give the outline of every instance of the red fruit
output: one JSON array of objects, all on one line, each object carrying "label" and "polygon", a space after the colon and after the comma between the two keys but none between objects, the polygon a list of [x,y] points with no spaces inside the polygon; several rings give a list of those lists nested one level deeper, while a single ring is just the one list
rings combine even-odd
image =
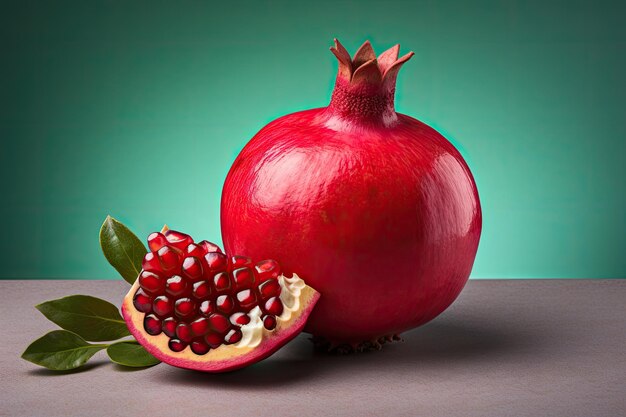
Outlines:
[{"label": "red fruit", "polygon": [[215,301],[213,300],[204,300],[200,305],[199,310],[200,314],[206,317],[208,317],[213,313],[216,311],[215,306]]},{"label": "red fruit", "polygon": [[234,301],[233,300],[231,296],[227,295],[222,295],[217,297],[216,302],[216,307],[218,311],[227,315],[231,313],[235,307]]},{"label": "red fruit", "polygon": [[210,271],[214,271],[223,270],[227,267],[228,260],[225,254],[214,252],[209,252],[204,257],[206,264]]},{"label": "red fruit", "polygon": [[279,298],[275,297],[273,297],[268,300],[267,301],[264,306],[264,310],[269,314],[276,316],[279,316],[283,311],[283,306]]},{"label": "red fruit", "polygon": [[192,340],[193,336],[192,330],[190,325],[186,323],[179,323],[177,327],[176,328],[176,335],[178,339],[186,343],[188,343]]},{"label": "red fruit", "polygon": [[255,280],[253,271],[250,268],[245,267],[236,269],[232,272],[233,279],[237,289],[251,288]]},{"label": "red fruit", "polygon": [[276,326],[277,322],[275,316],[269,315],[265,315],[262,320],[264,327],[269,330],[273,330]]},{"label": "red fruit", "polygon": [[250,322],[250,318],[246,313],[240,312],[238,312],[230,316],[230,322],[234,325],[242,326],[243,325],[247,324]]},{"label": "red fruit", "polygon": [[212,333],[207,334],[204,338],[204,340],[211,348],[216,349],[222,345],[224,341],[222,336],[217,333],[212,332]]},{"label": "red fruit", "polygon": [[249,289],[241,291],[236,294],[237,301],[239,306],[246,311],[252,308],[257,303],[257,299],[254,291]]},{"label": "red fruit", "polygon": [[180,352],[184,350],[187,346],[187,344],[177,339],[170,339],[169,343],[168,344],[169,349],[174,352]]},{"label": "red fruit", "polygon": [[144,290],[139,288],[133,298],[133,304],[136,310],[145,313],[149,313],[152,311],[152,307],[153,299],[147,294],[146,294]]},{"label": "red fruit", "polygon": [[190,345],[191,350],[196,354],[199,355],[203,355],[209,352],[210,348],[206,343],[200,340],[196,341],[193,341]]},{"label": "red fruit", "polygon": [[156,252],[157,251],[164,246],[168,244],[168,240],[166,238],[162,233],[158,232],[154,232],[149,235],[147,239],[148,244],[150,251]]},{"label": "red fruit", "polygon": [[162,330],[164,334],[171,338],[175,338],[176,332],[176,328],[178,324],[174,318],[170,317],[163,320],[162,325]]},{"label": "red fruit", "polygon": [[155,252],[148,252],[144,257],[142,263],[142,267],[143,271],[150,271],[158,273],[162,270],[161,264]]},{"label": "red fruit", "polygon": [[217,252],[222,253],[222,250],[216,245],[215,244],[205,240],[202,241],[197,244],[202,247],[204,249],[205,253],[213,252]]},{"label": "red fruit", "polygon": [[189,244],[185,250],[185,252],[188,256],[192,256],[198,258],[202,258],[206,253],[206,251],[200,246],[194,243],[190,244]]},{"label": "red fruit", "polygon": [[224,338],[225,343],[228,344],[232,344],[236,343],[240,341],[242,337],[242,333],[240,329],[231,329],[226,335]]},{"label": "red fruit", "polygon": [[201,317],[190,323],[192,333],[196,336],[204,336],[210,330],[208,318]]},{"label": "red fruit", "polygon": [[280,291],[281,289],[280,285],[276,279],[270,279],[265,281],[259,285],[259,291],[263,300],[266,300],[271,297],[276,297],[280,295]]},{"label": "red fruit", "polygon": [[211,292],[211,288],[210,284],[206,281],[201,281],[193,283],[192,296],[198,300],[202,300],[205,299],[210,296]]},{"label": "red fruit", "polygon": [[193,243],[193,239],[189,235],[179,232],[171,230],[167,230],[164,234],[165,237],[171,246],[175,247],[180,250],[183,250],[187,248],[189,244]]},{"label": "red fruit", "polygon": [[159,318],[153,314],[151,314],[144,317],[144,327],[147,333],[151,335],[156,335],[160,334],[162,330],[162,326],[161,322]]},{"label": "red fruit", "polygon": [[399,45],[377,56],[367,41],[353,57],[336,41],[332,51],[339,60],[339,71],[329,107],[299,112],[282,117],[262,128],[243,149],[229,172],[223,189],[221,211],[222,236],[227,253],[245,253],[255,259],[275,258],[286,274],[299,273],[324,296],[307,322],[306,330],[335,344],[357,345],[407,330],[433,319],[455,300],[467,281],[475,257],[481,230],[481,208],[473,177],[461,154],[439,133],[425,124],[394,110],[394,94],[398,70],[414,53],[398,58]]},{"label": "red fruit", "polygon": [[215,289],[219,292],[230,291],[231,287],[231,281],[227,272],[220,272],[214,276],[214,285]]},{"label": "red fruit", "polygon": [[252,262],[251,258],[243,256],[237,255],[231,258],[231,262],[232,268],[238,268],[244,266],[251,266]]},{"label": "red fruit", "polygon": [[[274,278],[260,280],[261,275],[274,274],[281,269],[275,261],[265,261],[271,268],[259,271],[258,266],[249,258],[242,256],[228,256],[218,251],[204,253],[203,245],[189,242],[184,233],[164,232],[169,242],[147,255],[144,264],[154,267],[154,271],[143,271],[124,300],[122,311],[129,330],[146,350],[162,361],[175,366],[211,372],[221,372],[240,368],[268,357],[300,332],[320,295],[295,275],[291,279],[278,275]],[[173,245],[181,241],[187,245],[181,250]],[[197,254],[202,251],[201,257],[184,255],[188,253]],[[262,293],[270,296],[261,299]]]},{"label": "red fruit", "polygon": [[195,257],[188,257],[184,259],[182,266],[182,274],[190,280],[194,281],[199,279],[202,277],[203,273],[202,265],[200,259]]},{"label": "red fruit", "polygon": [[165,285],[165,280],[161,276],[156,273],[148,271],[142,271],[138,277],[139,283],[142,289],[149,293],[155,294],[156,293],[161,293]]},{"label": "red fruit", "polygon": [[196,304],[189,298],[181,298],[176,301],[174,309],[177,317],[183,319],[191,317],[196,314]]},{"label": "red fruit", "polygon": [[155,298],[153,303],[152,310],[155,313],[159,316],[162,317],[168,316],[172,311],[173,309],[172,301],[168,297],[163,295],[164,296],[159,296]]},{"label": "red fruit", "polygon": [[215,332],[222,334],[226,332],[230,328],[230,323],[228,319],[223,315],[216,313],[210,316],[208,320],[211,327]]},{"label": "red fruit", "polygon": [[179,296],[183,294],[187,291],[189,285],[188,281],[177,275],[174,275],[167,279],[165,292],[169,295],[175,297]]},{"label": "red fruit", "polygon": [[260,262],[255,265],[255,268],[258,274],[260,279],[263,280],[268,278],[272,278],[276,279],[281,273],[279,264],[273,259],[269,259]]},{"label": "red fruit", "polygon": [[160,262],[162,272],[165,274],[169,274],[178,273],[180,270],[180,259],[182,256],[182,252],[178,249],[172,246],[164,246],[157,251],[157,255]]}]

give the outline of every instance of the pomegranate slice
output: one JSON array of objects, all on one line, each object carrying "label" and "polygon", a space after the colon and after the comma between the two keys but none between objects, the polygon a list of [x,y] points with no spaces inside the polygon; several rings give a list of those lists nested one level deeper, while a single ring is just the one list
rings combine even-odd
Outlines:
[{"label": "pomegranate slice", "polygon": [[[269,356],[301,332],[320,295],[295,274],[289,278],[280,273],[280,265],[272,260],[255,261],[243,256],[225,256],[216,245],[205,241],[194,244],[191,236],[165,228],[159,233],[152,233],[148,239],[150,250],[144,262],[149,271],[142,271],[123,302],[122,313],[129,329],[140,344],[156,358],[173,366],[208,372],[223,372],[237,369],[259,361]],[[187,253],[180,248],[191,248]]]}]

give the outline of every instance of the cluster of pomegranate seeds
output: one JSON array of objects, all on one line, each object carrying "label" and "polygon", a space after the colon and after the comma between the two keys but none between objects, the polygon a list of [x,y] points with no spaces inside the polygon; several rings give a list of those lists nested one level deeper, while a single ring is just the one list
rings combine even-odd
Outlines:
[{"label": "cluster of pomegranate seeds", "polygon": [[280,266],[275,260],[266,260],[254,264],[250,258],[242,256],[227,257],[218,246],[206,240],[196,243],[189,235],[168,229],[165,233],[154,232],[147,238],[150,252],[145,255],[142,265],[143,269],[138,278],[140,286],[134,296],[133,302],[136,309],[145,314],[144,329],[150,335],[166,334],[170,339],[168,348],[177,353],[189,346],[196,355],[203,355],[220,346],[239,342],[243,336],[240,327],[250,322],[249,312],[258,305],[263,313],[262,320],[265,328],[272,331],[276,326],[276,317],[283,313],[283,305],[280,299],[281,287],[278,281]]}]

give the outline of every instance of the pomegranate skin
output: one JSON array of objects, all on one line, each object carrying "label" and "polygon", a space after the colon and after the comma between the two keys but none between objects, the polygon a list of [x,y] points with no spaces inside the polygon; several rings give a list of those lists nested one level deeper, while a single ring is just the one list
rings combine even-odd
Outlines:
[{"label": "pomegranate skin", "polygon": [[[306,331],[336,344],[357,344],[400,333],[429,321],[446,309],[458,296],[468,279],[479,243],[482,221],[478,192],[470,170],[458,151],[439,133],[420,121],[392,110],[394,85],[377,89],[378,79],[355,85],[347,84],[340,57],[340,70],[331,104],[327,107],[294,113],[275,120],[259,131],[239,154],[226,178],[222,196],[221,219],[223,242],[228,253],[245,253],[257,259],[275,258],[287,274],[297,271],[321,296],[305,327]],[[353,70],[363,46],[351,62]]]}]

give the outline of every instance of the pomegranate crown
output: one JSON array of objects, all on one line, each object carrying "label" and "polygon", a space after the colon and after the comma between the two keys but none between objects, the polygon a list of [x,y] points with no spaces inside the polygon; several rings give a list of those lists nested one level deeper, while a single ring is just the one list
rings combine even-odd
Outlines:
[{"label": "pomegranate crown", "polygon": [[394,87],[398,72],[402,65],[410,59],[415,53],[411,51],[398,59],[399,53],[400,45],[396,44],[382,53],[377,58],[370,41],[365,41],[357,51],[352,58],[342,44],[336,39],[334,39],[334,46],[330,47],[331,52],[336,56],[339,62],[339,66],[338,77],[343,79],[351,84],[358,84],[365,83],[382,86]]}]

